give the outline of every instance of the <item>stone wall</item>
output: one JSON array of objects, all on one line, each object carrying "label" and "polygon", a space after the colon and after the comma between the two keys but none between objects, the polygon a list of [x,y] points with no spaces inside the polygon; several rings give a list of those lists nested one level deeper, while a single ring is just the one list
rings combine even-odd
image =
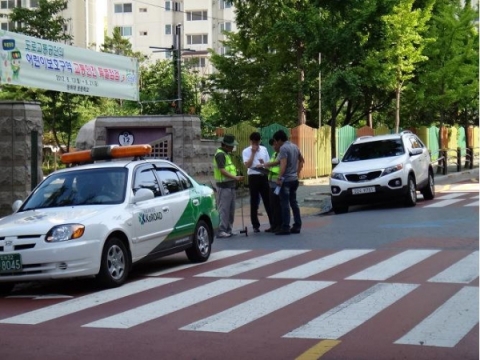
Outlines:
[{"label": "stone wall", "polygon": [[197,116],[187,115],[173,115],[169,116],[159,115],[146,115],[142,116],[114,117],[99,117],[83,126],[78,134],[75,146],[78,150],[90,149],[93,146],[106,145],[107,137],[107,132],[112,129],[125,129],[134,131],[135,128],[143,128],[147,127],[158,128],[165,128],[168,134],[172,134],[172,156],[173,162],[181,167],[193,176],[203,178],[213,178],[213,171],[212,160],[219,143],[211,140],[205,140],[201,138],[201,125],[200,120]]},{"label": "stone wall", "polygon": [[19,199],[24,200],[31,190],[32,185],[32,132],[34,131],[38,134],[36,154],[38,155],[36,161],[38,178],[33,183],[38,183],[43,177],[41,165],[42,165],[42,148],[43,126],[41,109],[38,103],[34,102],[12,101],[0,101],[0,217],[13,213],[12,212],[11,206],[15,200]]}]

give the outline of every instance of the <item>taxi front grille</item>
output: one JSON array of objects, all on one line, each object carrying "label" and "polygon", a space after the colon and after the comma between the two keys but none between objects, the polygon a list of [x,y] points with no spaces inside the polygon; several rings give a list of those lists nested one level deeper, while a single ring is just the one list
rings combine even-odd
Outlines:
[{"label": "taxi front grille", "polygon": [[[34,243],[30,243],[32,244],[24,244],[14,245],[13,247],[13,251],[19,251],[26,250],[34,248],[36,244]],[[0,246],[0,252],[4,252],[5,251],[4,246]]]},{"label": "taxi front grille", "polygon": [[345,175],[346,179],[350,182],[362,182],[372,180],[377,178],[381,176],[382,171],[378,170],[379,171],[373,171],[368,173],[356,174],[349,174]]}]

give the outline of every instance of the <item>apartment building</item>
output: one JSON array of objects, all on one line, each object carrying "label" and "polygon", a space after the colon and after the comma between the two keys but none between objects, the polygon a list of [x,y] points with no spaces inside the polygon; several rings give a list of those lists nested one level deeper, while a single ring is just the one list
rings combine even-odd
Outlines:
[{"label": "apartment building", "polygon": [[[100,51],[100,46],[104,41],[104,31],[106,27],[106,0],[69,0],[67,9],[61,15],[68,19],[68,23],[65,27],[64,31],[73,36],[73,41],[70,45]],[[39,0],[0,0],[0,26],[2,30],[13,31],[15,25],[8,20],[8,16],[14,8],[18,7],[34,9],[38,7]]]},{"label": "apartment building", "polygon": [[172,56],[172,52],[168,50],[150,48],[171,48],[174,44],[177,27],[179,24],[182,53],[184,59],[191,58],[195,70],[204,75],[212,71],[207,49],[211,49],[223,55],[226,51],[222,43],[225,37],[223,31],[236,31],[234,8],[228,0],[180,0],[176,1],[154,0],[107,0],[107,34],[112,35],[114,27],[120,27],[122,35],[130,40],[133,50],[142,52],[152,61],[159,59],[167,59]]}]

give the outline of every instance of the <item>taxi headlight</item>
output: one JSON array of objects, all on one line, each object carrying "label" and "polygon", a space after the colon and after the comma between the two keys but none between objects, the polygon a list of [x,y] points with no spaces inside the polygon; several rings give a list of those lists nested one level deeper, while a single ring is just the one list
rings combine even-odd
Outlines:
[{"label": "taxi headlight", "polygon": [[403,169],[403,164],[397,164],[397,165],[390,167],[384,169],[382,176],[388,175],[395,172],[399,171]]},{"label": "taxi headlight", "polygon": [[78,224],[64,224],[66,225],[61,225],[53,227],[46,235],[46,242],[60,242],[80,238],[84,233],[85,228],[84,225]]},{"label": "taxi headlight", "polygon": [[341,173],[337,173],[333,172],[331,175],[331,178],[334,179],[344,181],[346,180],[343,174]]}]

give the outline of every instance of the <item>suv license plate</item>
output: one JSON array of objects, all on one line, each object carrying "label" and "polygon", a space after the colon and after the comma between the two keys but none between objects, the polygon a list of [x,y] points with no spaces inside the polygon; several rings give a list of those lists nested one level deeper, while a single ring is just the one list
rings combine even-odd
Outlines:
[{"label": "suv license plate", "polygon": [[0,273],[8,273],[17,272],[22,270],[22,266],[21,255],[19,254],[9,254],[7,255],[0,255]]},{"label": "suv license plate", "polygon": [[376,191],[375,188],[376,187],[366,187],[362,188],[358,188],[352,189],[352,194],[356,195],[357,194],[374,193]]}]

